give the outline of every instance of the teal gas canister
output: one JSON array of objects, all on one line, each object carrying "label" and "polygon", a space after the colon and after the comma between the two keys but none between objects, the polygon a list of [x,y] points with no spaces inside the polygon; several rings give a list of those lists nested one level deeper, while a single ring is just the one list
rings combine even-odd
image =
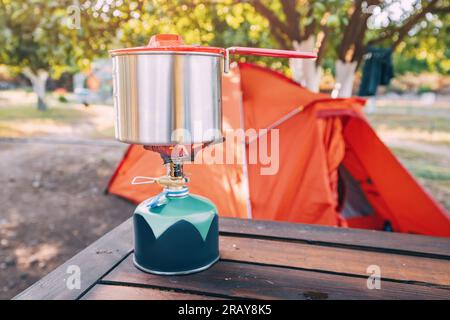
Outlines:
[{"label": "teal gas canister", "polygon": [[218,236],[218,215],[216,207],[212,202],[201,196],[189,194],[188,188],[184,187],[177,190],[164,189],[164,191],[156,196],[148,199],[138,205],[133,215],[134,231],[134,265],[145,272],[168,275],[192,273],[206,269],[219,259]]}]

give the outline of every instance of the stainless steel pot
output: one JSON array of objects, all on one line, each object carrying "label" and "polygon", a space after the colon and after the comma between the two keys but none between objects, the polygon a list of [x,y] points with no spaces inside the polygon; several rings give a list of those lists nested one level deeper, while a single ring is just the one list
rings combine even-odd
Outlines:
[{"label": "stainless steel pot", "polygon": [[149,46],[134,48],[112,50],[114,103],[116,115],[115,130],[117,139],[126,143],[148,145],[164,145],[209,143],[222,140],[222,100],[221,83],[222,67],[227,73],[230,54],[249,54],[271,56],[305,58],[315,58],[314,54],[291,51],[235,47],[227,49],[184,45],[179,35],[158,35],[151,38]]},{"label": "stainless steel pot", "polygon": [[114,103],[116,110],[116,138],[123,142],[148,145],[160,145],[200,143],[212,142],[221,138],[221,84],[222,56],[217,54],[200,54],[169,52],[153,52],[137,54],[115,55],[113,59],[113,69]]}]

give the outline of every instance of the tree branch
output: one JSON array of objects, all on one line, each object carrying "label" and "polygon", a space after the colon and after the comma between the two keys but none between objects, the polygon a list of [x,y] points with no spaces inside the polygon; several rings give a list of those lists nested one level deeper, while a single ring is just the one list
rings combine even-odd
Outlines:
[{"label": "tree branch", "polygon": [[35,82],[37,79],[37,75],[34,73],[33,72],[30,67],[25,67],[22,69],[22,73],[32,82]]},{"label": "tree branch", "polygon": [[435,12],[435,10],[441,10],[447,8],[437,8],[436,6],[439,0],[432,0],[429,5],[423,8],[418,12],[405,20],[404,24],[397,28],[392,29],[385,32],[379,37],[370,41],[369,41],[367,45],[371,45],[379,43],[390,38],[394,38],[395,35],[397,35],[397,39],[394,42],[392,46],[394,48],[399,44],[408,33],[418,22],[424,18],[427,13],[431,12]]},{"label": "tree branch", "polygon": [[322,60],[324,57],[328,40],[329,34],[330,34],[330,30],[328,26],[326,26],[322,28],[323,35],[322,39],[318,39],[320,42],[318,49],[317,55],[316,64],[318,67],[320,65]]},{"label": "tree branch", "polygon": [[383,1],[379,0],[356,0],[348,24],[344,29],[344,33],[338,53],[339,60],[349,62],[360,61],[364,53],[365,47],[363,43],[366,31],[368,30],[367,21],[371,14],[369,11],[363,11],[363,1],[369,7],[374,5],[378,5]]},{"label": "tree branch", "polygon": [[448,7],[436,7],[432,12],[437,14],[442,13],[446,13],[446,14],[450,13],[450,6],[446,6]]},{"label": "tree branch", "polygon": [[248,2],[255,8],[255,10],[267,19],[273,29],[277,29],[279,33],[289,36],[290,32],[289,27],[276,16],[275,13],[268,8],[259,0],[252,0]]},{"label": "tree branch", "polygon": [[276,41],[279,43],[281,49],[285,49],[286,50],[292,49],[292,42],[287,40],[285,36],[278,31],[277,29],[273,28],[271,28],[271,32]]},{"label": "tree branch", "polygon": [[299,23],[300,21],[300,15],[298,11],[296,9],[296,1],[294,0],[281,0],[282,8],[283,11],[286,18],[286,23],[289,30],[289,31],[288,35],[291,41],[295,40],[300,41],[301,39]]},{"label": "tree branch", "polygon": [[[307,39],[312,35],[313,35],[316,28],[317,23],[316,19],[313,19],[311,23],[305,27],[305,28],[302,35],[302,39]],[[308,17],[313,16],[313,7],[312,4],[308,11],[307,16]]]}]

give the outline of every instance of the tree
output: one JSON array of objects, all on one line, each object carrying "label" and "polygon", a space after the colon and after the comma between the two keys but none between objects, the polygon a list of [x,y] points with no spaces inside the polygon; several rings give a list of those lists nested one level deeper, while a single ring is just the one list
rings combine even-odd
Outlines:
[{"label": "tree", "polygon": [[67,65],[68,55],[71,51],[66,33],[61,31],[61,27],[60,18],[65,15],[65,9],[56,7],[53,2],[37,1],[14,1],[2,0],[0,3],[0,22],[2,31],[0,35],[0,63],[12,66],[16,71],[21,72],[30,80],[34,91],[38,97],[38,108],[44,111],[47,107],[45,100],[45,85],[50,71],[55,72],[61,71],[58,67]]},{"label": "tree", "polygon": [[[336,80],[340,97],[347,97],[351,95],[352,91],[354,75],[358,66],[361,62],[368,47],[378,45],[387,48],[391,48],[393,52],[414,29],[421,29],[421,24],[427,17],[448,13],[449,9],[449,1],[433,0],[418,0],[408,5],[404,1],[396,0],[387,1],[375,0],[356,0],[350,11],[349,15],[348,23],[342,25],[342,35],[338,51],[338,58],[336,62]],[[418,34],[417,30],[413,34]]]},{"label": "tree", "polygon": [[132,45],[145,43],[150,35],[159,32],[174,32],[182,34],[187,42],[223,46],[241,45],[275,47],[286,49],[317,51],[318,57],[317,61],[293,59],[290,63],[293,79],[314,91],[318,91],[321,74],[321,66],[326,58],[335,60],[336,90],[342,97],[351,95],[354,76],[357,68],[361,63],[369,45],[381,45],[396,49],[410,32],[419,26],[428,15],[434,16],[448,12],[448,0],[415,0],[405,2],[400,0],[330,0],[326,1],[314,0],[209,0],[176,0],[170,1],[154,0],[151,5],[144,5],[142,15],[122,25],[122,33],[121,42]]},{"label": "tree", "polygon": [[[318,51],[317,61],[293,59],[290,64],[293,78],[314,91],[318,91],[322,64],[334,58],[337,83],[340,97],[350,95],[355,71],[362,60],[369,45],[379,45],[402,49],[405,37],[410,34],[423,37],[422,22],[439,15],[446,15],[449,10],[449,0],[353,0],[243,0],[154,0],[150,1],[138,0],[128,2],[120,0],[110,1],[85,1],[81,4],[75,0],[48,1],[40,0],[0,0],[0,63],[12,66],[29,78],[37,95],[40,109],[45,109],[45,82],[49,75],[56,77],[63,71],[70,70],[86,69],[94,58],[107,56],[107,50],[114,47],[144,45],[152,34],[159,33],[180,33],[186,42],[222,46],[245,45],[312,51]],[[274,66],[280,64],[279,60],[260,59]],[[446,29],[435,24],[439,33]],[[403,2],[412,4],[402,6]]]},{"label": "tree", "polygon": [[290,62],[293,79],[313,91],[317,92],[319,88],[321,73],[321,63],[327,51],[327,42],[331,29],[336,27],[339,18],[336,13],[343,1],[335,0],[326,1],[326,6],[323,1],[305,1],[281,0],[278,2],[265,3],[261,0],[249,0],[248,2],[254,7],[256,11],[266,18],[269,22],[273,37],[277,40],[281,48],[286,49],[294,49],[300,51],[316,51],[318,55],[317,61],[292,59]]},{"label": "tree", "polygon": [[388,46],[395,50],[408,34],[422,22],[428,15],[445,14],[449,12],[448,0],[416,0],[411,3],[399,0],[357,0],[353,1],[343,0],[318,1],[292,0],[264,1],[260,0],[246,0],[258,13],[269,21],[269,26],[272,36],[281,48],[300,50],[317,50],[318,58],[316,62],[296,60],[291,63],[294,79],[302,83],[312,90],[317,92],[320,76],[320,65],[325,56],[336,56],[335,66],[338,92],[341,97],[350,96],[353,83],[354,75],[369,45],[379,45]]},{"label": "tree", "polygon": [[115,12],[114,7],[120,8],[119,14],[107,16],[103,11],[107,4],[100,6],[86,2],[81,5],[77,1],[63,0],[57,1],[35,0],[0,0],[0,64],[8,65],[17,72],[21,72],[29,79],[38,98],[38,110],[48,109],[45,99],[45,88],[47,79],[50,75],[57,78],[65,71],[74,71],[88,67],[93,58],[107,55],[107,47],[116,40],[116,32],[123,21],[127,21],[135,10],[141,10],[138,4],[135,9],[125,4],[115,5],[120,1],[112,2],[105,11]]},{"label": "tree", "polygon": [[428,72],[435,72],[448,75],[450,71],[450,21],[446,14],[436,14],[434,15],[429,15],[425,20],[420,23],[420,28],[415,28],[410,32],[411,36],[405,38],[403,42],[398,45],[394,59],[396,68],[396,72],[401,74],[409,72],[415,73]]}]

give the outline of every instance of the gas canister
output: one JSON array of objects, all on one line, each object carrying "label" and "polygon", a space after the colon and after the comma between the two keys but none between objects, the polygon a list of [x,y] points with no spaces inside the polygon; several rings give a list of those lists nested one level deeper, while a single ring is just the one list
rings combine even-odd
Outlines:
[{"label": "gas canister", "polygon": [[141,203],[136,209],[133,215],[135,235],[134,240],[135,244],[134,261],[135,265],[143,271],[160,274],[185,274],[200,271],[207,268],[219,259],[218,236],[218,215],[216,206],[206,198],[196,195],[189,194],[188,187],[177,190],[166,189],[161,193]]}]

